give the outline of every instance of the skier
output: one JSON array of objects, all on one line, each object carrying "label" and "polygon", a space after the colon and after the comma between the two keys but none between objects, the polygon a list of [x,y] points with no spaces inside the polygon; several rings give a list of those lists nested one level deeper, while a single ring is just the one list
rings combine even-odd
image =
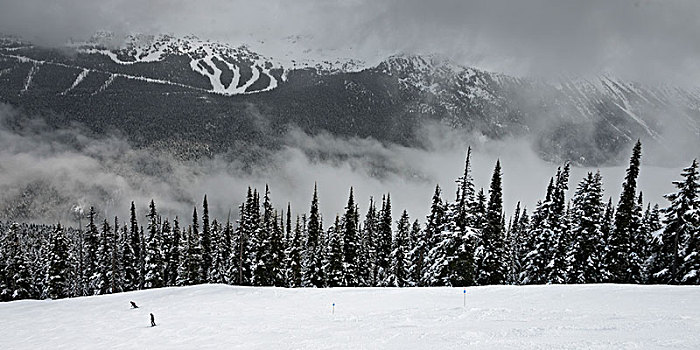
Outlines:
[{"label": "skier", "polygon": [[150,314],[151,323],[151,327],[155,327],[156,325],[155,321],[154,316],[151,312]]},{"label": "skier", "polygon": [[136,309],[134,308],[138,308],[138,307],[134,301],[130,301],[131,307],[131,308]]}]

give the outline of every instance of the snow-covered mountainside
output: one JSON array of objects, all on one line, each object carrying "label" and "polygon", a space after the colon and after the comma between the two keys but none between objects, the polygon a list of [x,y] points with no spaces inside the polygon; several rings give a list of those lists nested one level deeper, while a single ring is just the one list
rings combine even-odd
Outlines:
[{"label": "snow-covered mountainside", "polygon": [[[221,349],[359,349],[443,349],[463,347],[471,349],[614,349],[700,348],[700,291],[699,287],[607,285],[496,286],[467,288],[465,295],[462,288],[369,288],[295,289],[235,287],[223,285],[168,288],[73,299],[0,303],[0,349],[135,349]],[[153,312],[157,326],[151,328],[149,314]],[[139,309],[130,309],[129,300],[138,303]]]},{"label": "snow-covered mountainside", "polygon": [[108,34],[96,37],[87,43],[78,43],[74,45],[80,53],[105,55],[117,64],[124,65],[160,62],[172,56],[185,56],[189,61],[189,67],[195,72],[200,74],[208,79],[211,87],[208,91],[225,95],[233,95],[266,91],[274,89],[284,77],[278,73],[283,69],[272,60],[261,56],[251,51],[244,46],[235,47],[215,42],[204,41],[194,36],[179,38],[168,35],[152,36],[148,35],[131,35],[127,37],[125,42],[115,48],[109,48],[114,37]]},{"label": "snow-covered mountainside", "polygon": [[[700,148],[700,89],[685,89],[668,86],[650,86],[606,76],[590,79],[566,78],[554,82],[505,75],[462,66],[443,57],[403,54],[391,56],[371,66],[352,60],[298,61],[286,56],[279,58],[262,56],[246,46],[235,46],[188,37],[134,35],[122,40],[105,33],[91,41],[71,44],[72,52],[36,47],[20,40],[7,38],[0,41],[0,101],[49,117],[50,122],[58,126],[77,121],[98,132],[107,129],[119,129],[138,145],[171,143],[174,134],[185,149],[202,148],[215,152],[228,150],[233,143],[251,142],[257,145],[280,145],[277,136],[292,126],[310,133],[326,131],[339,136],[368,137],[409,146],[421,146],[421,126],[437,123],[492,139],[527,136],[532,139],[534,148],[544,159],[556,162],[567,161],[590,166],[608,165],[625,158],[627,149],[639,138],[665,152]],[[660,156],[661,161],[673,158]]]}]

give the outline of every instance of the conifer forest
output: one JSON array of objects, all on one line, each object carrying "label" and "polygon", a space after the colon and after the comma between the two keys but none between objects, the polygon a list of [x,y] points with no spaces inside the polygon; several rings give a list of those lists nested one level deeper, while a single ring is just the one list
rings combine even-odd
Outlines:
[{"label": "conifer forest", "polygon": [[138,212],[132,201],[129,218],[100,217],[92,207],[81,216],[81,227],[6,222],[0,223],[0,300],[62,298],[113,293],[143,289],[213,283],[250,286],[307,287],[408,287],[498,285],[612,283],[653,284],[700,284],[700,180],[697,160],[690,163],[673,181],[676,191],[667,195],[662,206],[646,202],[637,188],[642,152],[640,141],[634,146],[617,201],[603,192],[603,179],[599,172],[590,172],[576,183],[570,177],[570,164],[563,164],[551,178],[542,198],[532,209],[518,203],[514,213],[504,213],[501,162],[496,161],[488,189],[475,189],[468,150],[463,173],[457,176],[456,196],[451,194],[452,188],[436,186],[427,217],[412,218],[393,201],[390,193],[361,203],[350,187],[344,212],[330,218],[321,216],[317,188],[310,192],[310,208],[273,207],[270,188],[248,188],[247,195],[227,218],[210,218],[206,194],[190,214],[170,218],[161,216],[154,200],[146,213]]}]

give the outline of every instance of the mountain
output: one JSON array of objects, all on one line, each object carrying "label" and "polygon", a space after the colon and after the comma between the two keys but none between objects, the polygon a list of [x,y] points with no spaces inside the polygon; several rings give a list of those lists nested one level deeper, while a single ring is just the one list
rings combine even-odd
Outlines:
[{"label": "mountain", "polygon": [[422,146],[421,126],[437,123],[467,133],[477,133],[491,139],[526,136],[532,138],[533,146],[543,159],[557,162],[569,160],[577,164],[594,166],[614,163],[625,156],[632,142],[638,138],[673,153],[672,144],[679,139],[688,140],[693,148],[700,145],[700,91],[664,86],[649,86],[605,76],[590,80],[562,78],[556,82],[510,76],[462,66],[438,56],[394,55],[373,66],[361,68],[359,61],[305,63],[287,67],[244,46],[235,47],[194,37],[153,36],[135,35],[117,41],[110,33],[102,33],[88,42],[70,44],[63,48],[42,48],[12,37],[0,40],[0,101],[43,116],[51,126],[66,126],[77,121],[98,134],[110,131],[120,131],[136,146],[164,148],[184,157],[196,157],[234,150],[281,147],[287,130],[295,126],[310,134],[326,131],[337,136],[370,138],[410,146]]}]

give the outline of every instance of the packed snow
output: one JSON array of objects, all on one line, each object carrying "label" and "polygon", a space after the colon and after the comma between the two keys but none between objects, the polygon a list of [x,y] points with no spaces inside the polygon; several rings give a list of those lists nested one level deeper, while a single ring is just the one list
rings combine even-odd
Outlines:
[{"label": "packed snow", "polygon": [[[224,348],[257,349],[281,348],[306,349],[384,348],[395,349],[452,349],[458,347],[496,349],[638,349],[669,348],[700,349],[700,287],[604,285],[497,286],[462,288],[362,288],[300,289],[238,287],[223,285],[201,285],[190,287],[176,287],[62,300],[19,301],[0,304],[0,349],[220,349]],[[158,326],[151,328],[149,313],[153,313]],[[128,301],[134,301],[140,308],[131,309]]]}]

